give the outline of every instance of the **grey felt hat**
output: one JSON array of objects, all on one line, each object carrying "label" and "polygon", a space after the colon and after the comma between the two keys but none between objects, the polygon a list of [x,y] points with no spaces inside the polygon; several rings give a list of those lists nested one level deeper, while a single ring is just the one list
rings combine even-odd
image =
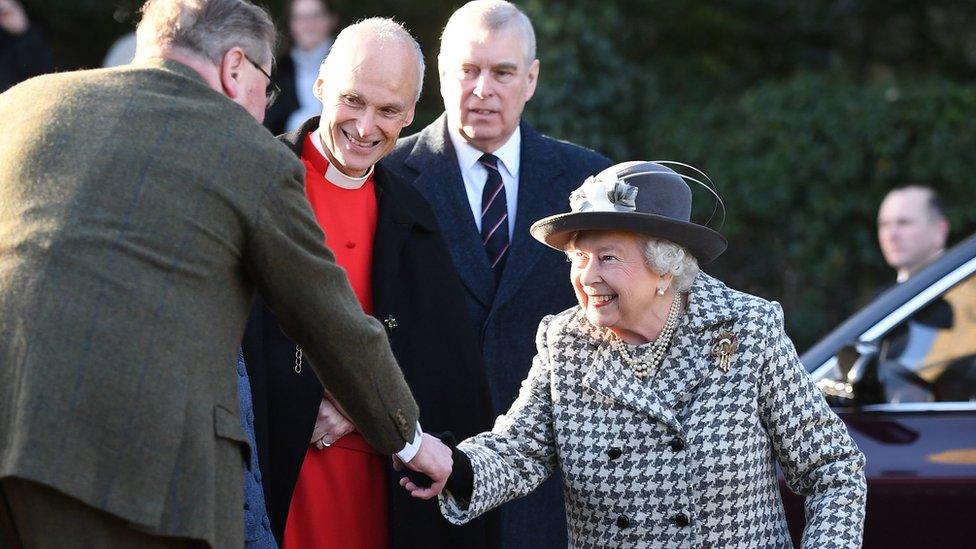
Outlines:
[{"label": "grey felt hat", "polygon": [[727,249],[727,239],[711,228],[690,221],[692,205],[692,193],[684,178],[672,169],[656,162],[632,161],[612,166],[589,178],[570,197],[571,212],[554,215],[538,220],[529,229],[534,238],[555,249],[564,250],[574,232],[589,230],[616,230],[629,231],[670,241],[686,248],[694,255],[700,264],[708,264]]}]

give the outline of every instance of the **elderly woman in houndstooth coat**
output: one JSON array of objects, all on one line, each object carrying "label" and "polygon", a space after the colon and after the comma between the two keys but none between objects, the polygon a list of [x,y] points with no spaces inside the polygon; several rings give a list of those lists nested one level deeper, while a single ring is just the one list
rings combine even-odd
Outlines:
[{"label": "elderly woman in houndstooth coat", "polygon": [[[537,335],[538,354],[515,402],[490,431],[461,442],[454,450],[454,470],[439,504],[446,519],[459,525],[501,504],[529,493],[557,468],[562,473],[571,547],[791,547],[777,482],[776,465],[780,465],[792,490],[806,496],[805,548],[860,547],[866,494],[862,454],[807,376],[784,329],[781,306],[732,289],[700,271],[698,265],[715,259],[726,247],[724,236],[690,221],[691,193],[682,176],[660,163],[632,162],[614,166],[587,180],[571,197],[572,211],[540,220],[530,230],[536,239],[567,253],[579,306],[542,320]],[[401,483],[416,495],[421,489],[406,478]]]}]

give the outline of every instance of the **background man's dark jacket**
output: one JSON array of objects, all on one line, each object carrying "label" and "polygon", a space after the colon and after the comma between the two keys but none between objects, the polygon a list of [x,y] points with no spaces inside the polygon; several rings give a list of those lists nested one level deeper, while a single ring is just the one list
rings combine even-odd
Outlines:
[{"label": "background man's dark jacket", "polygon": [[[463,290],[442,239],[434,214],[417,191],[379,166],[375,175],[378,211],[372,262],[373,315],[386,323],[393,351],[420,407],[423,429],[431,432],[450,431],[460,439],[490,428],[493,420],[476,333],[471,329],[464,303]],[[254,390],[257,438],[270,516],[274,532],[281,539],[292,492],[310,440],[323,390],[311,372],[294,373],[295,345],[282,333],[273,314],[258,304],[252,313],[244,340],[245,360]],[[469,549],[489,546],[486,519],[461,527],[451,525],[441,517],[436,501],[415,500],[398,483],[400,476],[390,469],[390,538],[392,547],[417,548],[439,547]],[[307,121],[300,130],[280,137],[299,156],[307,134],[318,128],[318,116]],[[329,498],[327,489],[321,495]]]},{"label": "background man's dark jacket", "polygon": [[[434,210],[452,259],[464,285],[469,315],[482,347],[494,414],[504,413],[516,397],[520,384],[526,376],[535,352],[535,335],[542,316],[557,313],[577,303],[568,277],[569,267],[565,255],[542,245],[529,235],[529,226],[542,217],[569,211],[569,196],[585,179],[610,165],[610,160],[591,150],[541,135],[525,122],[521,123],[521,160],[515,229],[502,277],[497,288],[469,205],[454,148],[448,136],[446,116],[442,116],[419,133],[399,140],[394,150],[380,164],[418,189]],[[562,548],[566,547],[566,527],[559,480],[554,478],[547,481],[531,495],[501,507],[502,545],[507,549],[523,546],[527,549]]]}]

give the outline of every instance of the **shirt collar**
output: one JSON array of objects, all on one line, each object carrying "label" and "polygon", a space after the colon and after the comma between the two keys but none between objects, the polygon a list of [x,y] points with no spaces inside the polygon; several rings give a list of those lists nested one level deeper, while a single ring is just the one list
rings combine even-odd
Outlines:
[{"label": "shirt collar", "polygon": [[[514,177],[518,176],[520,164],[521,136],[520,126],[515,131],[503,145],[493,153],[499,160],[506,170]],[[456,128],[450,128],[448,133],[457,155],[461,167],[466,171],[473,167],[484,153],[474,147],[464,139]]]},{"label": "shirt collar", "polygon": [[362,187],[373,174],[375,166],[371,166],[367,172],[361,177],[352,177],[343,173],[329,161],[329,157],[325,150],[320,137],[319,129],[315,129],[310,136],[313,145],[322,156],[328,166],[325,171],[324,175],[325,179],[339,187],[347,189],[357,189]]}]

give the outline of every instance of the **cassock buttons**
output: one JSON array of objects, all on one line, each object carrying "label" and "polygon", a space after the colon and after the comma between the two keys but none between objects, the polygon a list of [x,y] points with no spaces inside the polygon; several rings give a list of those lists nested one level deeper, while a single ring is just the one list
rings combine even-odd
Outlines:
[{"label": "cassock buttons", "polygon": [[356,243],[352,241],[347,241],[346,246],[348,249],[352,249],[356,247]]},{"label": "cassock buttons", "polygon": [[670,447],[674,452],[678,452],[684,449],[685,445],[683,441],[679,438],[674,438],[670,443]]},{"label": "cassock buttons", "polygon": [[616,520],[616,524],[619,528],[624,529],[630,527],[630,519],[625,515],[620,515]]},{"label": "cassock buttons", "polygon": [[619,458],[622,454],[621,448],[613,447],[606,452],[610,460],[615,460]]},{"label": "cassock buttons", "polygon": [[672,521],[676,526],[681,527],[687,527],[690,523],[690,519],[685,513],[681,512],[672,517]]}]

